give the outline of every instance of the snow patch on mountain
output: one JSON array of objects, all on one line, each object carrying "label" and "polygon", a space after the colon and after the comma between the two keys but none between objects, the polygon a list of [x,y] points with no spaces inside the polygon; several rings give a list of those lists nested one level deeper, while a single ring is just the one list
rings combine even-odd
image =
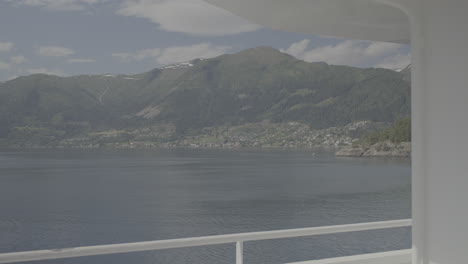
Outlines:
[{"label": "snow patch on mountain", "polygon": [[176,64],[169,65],[162,68],[160,69],[180,69],[192,67],[197,63],[206,59],[194,59],[194,60],[186,62],[184,62]]},{"label": "snow patch on mountain", "polygon": [[191,63],[193,62],[184,62],[182,63],[176,64],[167,66],[162,68],[163,69],[176,69],[192,67],[195,65]]}]

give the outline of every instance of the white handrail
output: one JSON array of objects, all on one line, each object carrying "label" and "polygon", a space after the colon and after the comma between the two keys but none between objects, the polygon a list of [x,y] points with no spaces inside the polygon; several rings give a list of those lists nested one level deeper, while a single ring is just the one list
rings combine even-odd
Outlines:
[{"label": "white handrail", "polygon": [[99,255],[134,252],[155,250],[179,248],[231,243],[236,243],[236,264],[242,264],[243,242],[274,239],[299,237],[348,232],[404,227],[412,225],[412,220],[408,220],[401,220],[365,223],[318,227],[283,230],[220,235],[191,238],[174,239],[166,240],[142,242],[117,244],[81,247],[23,252],[9,253],[0,254],[0,263],[11,263],[40,260],[57,259]]}]

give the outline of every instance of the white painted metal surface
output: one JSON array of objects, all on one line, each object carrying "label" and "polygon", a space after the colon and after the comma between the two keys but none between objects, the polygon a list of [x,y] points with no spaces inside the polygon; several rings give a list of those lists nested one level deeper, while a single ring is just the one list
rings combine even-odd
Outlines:
[{"label": "white painted metal surface", "polygon": [[465,203],[468,199],[468,65],[468,0],[414,0],[410,7],[413,23],[412,33],[416,42],[412,44],[414,64],[413,69],[412,99],[414,147],[416,151],[413,162],[413,214],[415,221],[415,229],[413,235],[415,251],[415,264],[457,264],[468,263],[468,210]]},{"label": "white painted metal surface", "polygon": [[166,240],[119,244],[58,249],[23,252],[9,253],[0,254],[0,263],[10,263],[41,260],[71,258],[76,257],[123,253],[166,249],[213,245],[217,244],[236,243],[236,264],[242,264],[243,254],[243,242],[274,239],[299,237],[328,234],[360,231],[404,227],[411,226],[413,220],[396,220],[392,221],[353,224],[333,226],[306,228],[285,230],[245,233],[224,235]]},{"label": "white painted metal surface", "polygon": [[236,244],[236,264],[243,264],[243,243],[242,241],[238,241]]}]

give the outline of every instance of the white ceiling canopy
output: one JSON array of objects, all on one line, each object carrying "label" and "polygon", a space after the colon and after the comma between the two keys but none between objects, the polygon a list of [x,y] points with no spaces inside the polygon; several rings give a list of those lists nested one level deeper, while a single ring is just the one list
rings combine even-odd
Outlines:
[{"label": "white ceiling canopy", "polygon": [[356,39],[402,43],[409,43],[410,35],[408,17],[403,11],[397,8],[383,3],[378,0],[204,0],[207,2],[229,11],[253,22],[276,30],[280,30],[312,34],[316,34]]}]

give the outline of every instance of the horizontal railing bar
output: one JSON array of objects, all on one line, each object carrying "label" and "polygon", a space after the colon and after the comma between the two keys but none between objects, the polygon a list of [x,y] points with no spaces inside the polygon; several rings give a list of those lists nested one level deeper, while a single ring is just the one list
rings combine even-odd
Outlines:
[{"label": "horizontal railing bar", "polygon": [[245,233],[188,238],[141,242],[117,244],[68,248],[47,250],[43,250],[0,254],[0,263],[10,263],[41,260],[69,258],[77,257],[124,253],[155,250],[179,248],[231,243],[250,241],[267,240],[274,239],[300,237],[329,234],[361,231],[392,228],[412,226],[412,219],[407,220],[401,220],[365,223],[330,226],[306,228],[282,230]]}]

